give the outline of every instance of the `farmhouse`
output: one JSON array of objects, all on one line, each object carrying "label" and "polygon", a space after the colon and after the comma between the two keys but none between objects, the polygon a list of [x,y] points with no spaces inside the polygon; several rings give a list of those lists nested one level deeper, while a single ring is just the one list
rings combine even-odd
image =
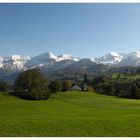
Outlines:
[{"label": "farmhouse", "polygon": [[71,87],[71,90],[76,91],[81,91],[81,88],[77,85],[75,85]]},{"label": "farmhouse", "polygon": [[87,91],[88,86],[87,83],[87,75],[85,73],[84,77],[84,81],[83,79],[81,86],[77,85],[75,81],[74,85],[71,87],[71,90],[76,91]]}]

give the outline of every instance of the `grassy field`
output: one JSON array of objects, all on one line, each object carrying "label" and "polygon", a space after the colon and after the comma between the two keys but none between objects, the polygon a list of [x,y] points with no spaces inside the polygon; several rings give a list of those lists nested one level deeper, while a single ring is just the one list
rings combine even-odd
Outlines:
[{"label": "grassy field", "polygon": [[121,77],[121,78],[125,78],[133,80],[140,79],[140,74],[113,74],[110,76],[115,79],[119,76],[118,75],[122,76]]},{"label": "grassy field", "polygon": [[140,100],[124,99],[115,97],[100,95],[94,93],[74,92],[67,92],[65,93],[61,93],[52,96],[49,100],[45,101],[30,101],[24,100],[14,97],[9,96],[4,94],[0,94],[0,136],[140,136]]}]

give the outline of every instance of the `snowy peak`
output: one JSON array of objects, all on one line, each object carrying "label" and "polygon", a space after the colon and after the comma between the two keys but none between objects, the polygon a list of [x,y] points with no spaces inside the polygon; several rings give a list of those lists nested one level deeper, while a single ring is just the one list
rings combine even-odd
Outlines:
[{"label": "snowy peak", "polygon": [[25,63],[26,67],[33,68],[42,66],[46,64],[52,63],[57,61],[58,57],[57,59],[57,56],[56,56],[50,52],[46,52],[44,53],[43,53],[34,57],[32,57],[30,61],[29,60],[26,64]]},{"label": "snowy peak", "polygon": [[[55,65],[57,62],[57,68],[59,64],[60,65],[59,67],[63,66],[61,64],[65,65],[69,65],[70,63],[74,63],[78,61],[79,63],[83,60],[85,60],[86,59],[81,59],[77,57],[73,56],[69,54],[64,54],[57,56],[50,52],[46,52],[41,54],[31,58],[31,57],[19,55],[13,55],[9,57],[0,57],[0,68],[5,68],[15,70],[21,70],[33,68],[48,67],[50,67],[50,65]],[[89,63],[93,64],[93,62],[97,64],[101,64],[115,66],[140,66],[140,51],[137,51],[126,54],[113,52],[111,52],[103,56],[89,59],[88,58],[86,58],[92,62]],[[88,61],[84,61],[84,64],[88,63]],[[62,60],[62,64],[61,62]]]},{"label": "snowy peak", "polygon": [[110,64],[115,64],[119,62],[123,59],[123,56],[118,53],[114,52],[111,52],[101,57],[97,58],[95,58],[95,61],[99,62],[97,63]]},{"label": "snowy peak", "polygon": [[32,59],[36,59],[46,61],[44,60],[52,59],[57,60],[58,59],[57,56],[56,56],[50,52],[46,52],[44,53],[43,53],[32,58]]},{"label": "snowy peak", "polygon": [[116,57],[120,56],[118,53],[114,52],[110,52],[109,55]]},{"label": "snowy peak", "polygon": [[128,54],[128,57],[135,58],[140,58],[140,52],[138,51],[134,51],[136,52],[132,52]]},{"label": "snowy peak", "polygon": [[31,59],[30,57],[26,56],[16,55],[12,55],[10,58],[11,60],[16,61],[27,61]]},{"label": "snowy peak", "polygon": [[64,54],[59,56],[58,57],[58,61],[67,60],[72,60],[76,61],[80,60],[80,59],[69,54]]},{"label": "snowy peak", "polygon": [[108,55],[111,59],[112,57],[112,61],[114,61],[114,63],[120,62],[123,58],[123,56],[118,53],[114,52],[110,52]]},{"label": "snowy peak", "polygon": [[57,56],[50,52],[46,52],[44,53],[39,55],[32,58],[35,59],[43,60],[54,59],[56,61],[69,60],[75,60],[76,61],[80,59],[69,54],[64,54]]},{"label": "snowy peak", "polygon": [[123,60],[119,63],[118,62],[117,66],[140,66],[140,52],[136,51],[134,52],[132,52],[126,55],[125,56]]},{"label": "snowy peak", "polygon": [[44,56],[45,58],[45,56],[51,59],[53,59],[57,60],[58,59],[57,56],[56,57],[53,53],[49,52],[45,52],[47,53],[43,53],[42,56]]},{"label": "snowy peak", "polygon": [[3,66],[3,59],[4,58],[0,57],[0,68],[4,67]]},{"label": "snowy peak", "polygon": [[26,64],[27,67],[34,67],[32,68],[36,67],[40,67],[44,65],[50,65],[51,64],[59,61],[70,60],[78,61],[80,59],[69,54],[65,54],[58,56],[57,56],[50,52],[46,52],[44,53],[34,57],[32,57],[32,59],[28,62]]},{"label": "snowy peak", "polygon": [[93,62],[98,63],[95,59],[96,58],[94,58],[89,59]]},{"label": "snowy peak", "polygon": [[25,66],[24,66],[26,62],[30,60],[31,58],[27,56],[15,55],[10,56],[12,57],[1,57],[0,63],[0,67],[3,68],[5,68],[15,70],[20,70],[25,69]]}]

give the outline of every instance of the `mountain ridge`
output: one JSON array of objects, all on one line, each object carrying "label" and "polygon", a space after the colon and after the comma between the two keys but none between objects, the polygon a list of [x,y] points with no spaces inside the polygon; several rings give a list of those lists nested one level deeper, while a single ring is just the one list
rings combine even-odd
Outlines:
[{"label": "mountain ridge", "polygon": [[[73,56],[69,54],[65,54],[59,55],[57,56],[50,52],[45,52],[39,55],[33,57],[18,55],[14,55],[7,57],[0,57],[0,81],[6,80],[13,81],[14,81],[18,74],[23,71],[26,70],[35,68],[39,68],[44,74],[52,80],[54,78],[67,79],[73,79],[82,77],[85,73],[89,73],[87,74],[91,76],[90,77],[97,75],[104,74],[102,73],[124,72],[127,70],[125,69],[130,69],[130,71],[135,71],[138,69],[134,67],[140,66],[140,52],[136,51],[135,52],[131,52],[127,54],[112,52],[97,58],[81,58]],[[128,67],[128,66],[133,67],[135,68],[133,69]]]},{"label": "mountain ridge", "polygon": [[[11,56],[7,57],[0,56],[0,70],[1,68],[5,69],[20,70],[24,70],[32,68],[41,67],[48,65],[53,64],[57,62],[69,60],[72,60],[74,63],[86,58],[82,58],[76,57],[70,54],[65,54],[59,55],[57,56],[50,52],[45,52],[43,53],[33,57],[26,56],[20,55],[15,55],[15,54]],[[135,52],[126,53],[128,54],[124,53],[125,54],[121,53],[111,52],[100,57],[97,57],[87,58],[85,59],[89,59],[93,62],[97,64],[100,64],[107,65],[115,67],[130,66],[140,66],[140,52],[138,51],[133,51]]]}]

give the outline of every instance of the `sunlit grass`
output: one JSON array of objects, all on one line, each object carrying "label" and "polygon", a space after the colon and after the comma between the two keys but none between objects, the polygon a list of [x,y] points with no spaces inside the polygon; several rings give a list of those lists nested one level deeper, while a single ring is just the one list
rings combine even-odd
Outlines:
[{"label": "sunlit grass", "polygon": [[24,100],[14,97],[3,94],[0,95],[0,136],[140,136],[140,100],[124,99],[110,96],[106,96],[93,93],[79,92],[66,92],[64,93],[59,93],[55,95],[51,96],[50,100],[42,101],[30,101]]}]

